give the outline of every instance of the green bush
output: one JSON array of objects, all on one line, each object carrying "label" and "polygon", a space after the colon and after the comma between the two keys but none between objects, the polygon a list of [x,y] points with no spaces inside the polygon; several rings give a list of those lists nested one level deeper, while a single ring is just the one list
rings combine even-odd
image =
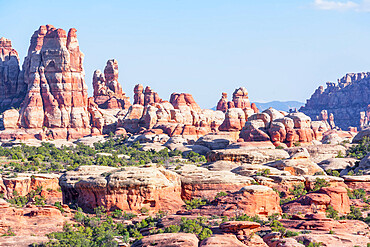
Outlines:
[{"label": "green bush", "polygon": [[182,216],[180,226],[181,232],[190,233],[192,233],[196,234],[199,239],[202,240],[209,237],[213,234],[212,232],[205,223],[205,219],[203,217],[199,217],[196,219],[188,219]]},{"label": "green bush", "polygon": [[326,171],[328,175],[333,176],[339,177],[340,175],[340,173],[336,170],[328,170]]},{"label": "green bush", "polygon": [[338,215],[338,211],[337,211],[330,205],[329,205],[326,210],[326,216],[327,218],[331,218],[336,220],[339,219]]},{"label": "green bush", "polygon": [[198,163],[203,163],[207,162],[207,161],[204,155],[201,155],[192,151],[189,152],[185,155],[183,155],[183,158],[185,158],[191,161],[191,162]]},{"label": "green bush", "polygon": [[181,229],[182,228],[178,225],[171,225],[167,227],[166,227],[164,231],[166,233],[176,233],[180,231]]},{"label": "green bush", "polygon": [[191,200],[186,200],[184,201],[186,205],[187,206],[185,206],[187,210],[195,209],[207,204],[209,202],[205,199],[197,198],[195,198]]},{"label": "green bush", "polygon": [[228,195],[229,194],[223,191],[219,192],[218,192],[215,197],[215,199],[216,199],[220,197]]},{"label": "green bush", "polygon": [[347,152],[348,156],[353,157],[359,159],[363,159],[370,151],[370,138],[365,136],[357,145],[350,147],[348,151]]},{"label": "green bush", "polygon": [[324,187],[329,187],[330,185],[331,184],[324,179],[320,178],[316,178],[314,185],[314,187],[312,191],[317,191]]},{"label": "green bush", "polygon": [[123,215],[122,210],[118,209],[114,210],[111,214],[113,218],[121,218]]},{"label": "green bush", "polygon": [[350,189],[347,189],[347,193],[350,199],[359,199],[366,200],[366,191],[363,189],[355,189],[351,191]]}]

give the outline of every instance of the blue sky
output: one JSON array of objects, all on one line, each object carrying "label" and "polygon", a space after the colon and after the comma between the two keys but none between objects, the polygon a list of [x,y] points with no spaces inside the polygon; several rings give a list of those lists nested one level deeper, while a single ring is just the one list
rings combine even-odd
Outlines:
[{"label": "blue sky", "polygon": [[92,74],[95,69],[103,70],[107,59],[114,58],[118,60],[120,72],[119,80],[125,92],[132,99],[133,86],[138,83],[151,86],[164,99],[168,100],[172,92],[187,92],[192,94],[201,107],[210,108],[217,104],[222,92],[227,92],[230,98],[235,88],[243,86],[248,89],[251,101],[292,100],[305,101],[319,85],[323,85],[327,81],[334,81],[349,72],[370,71],[370,0],[337,1],[311,0],[290,1],[206,0],[199,1],[187,0],[164,0],[78,1],[14,1],[0,0],[0,35],[12,40],[14,48],[18,50],[22,63],[27,51],[31,35],[41,25],[50,24],[67,30],[72,27],[76,28],[81,49],[85,54],[86,83],[92,96]]}]

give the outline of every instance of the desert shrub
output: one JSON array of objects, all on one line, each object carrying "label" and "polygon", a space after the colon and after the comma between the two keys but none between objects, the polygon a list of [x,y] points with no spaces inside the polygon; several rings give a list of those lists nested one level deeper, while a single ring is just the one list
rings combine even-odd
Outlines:
[{"label": "desert shrub", "polygon": [[347,189],[347,193],[350,199],[361,199],[366,200],[366,191],[363,189],[355,189],[351,191],[350,189]]},{"label": "desert shrub", "polygon": [[335,158],[345,158],[345,155],[341,153],[343,152],[341,151],[340,150]]},{"label": "desert shrub", "polygon": [[114,210],[111,214],[113,218],[121,218],[123,215],[122,210],[118,209]]},{"label": "desert shrub", "polygon": [[199,239],[202,240],[211,236],[212,234],[212,232],[205,223],[205,219],[201,217],[199,217],[196,219],[187,219],[184,217],[181,218],[180,228],[181,232],[189,233],[193,233],[196,234]]},{"label": "desert shrub", "polygon": [[307,194],[307,190],[305,189],[305,185],[302,183],[297,184],[293,185],[293,189],[289,189],[289,190],[293,195],[295,199],[296,199]]},{"label": "desert shrub", "polygon": [[185,154],[183,154],[183,158],[185,158],[192,162],[197,163],[205,163],[207,161],[204,155],[201,155],[192,151],[189,152]]},{"label": "desert shrub", "polygon": [[195,209],[207,204],[209,202],[205,199],[197,198],[195,198],[191,200],[186,200],[184,201],[186,205],[185,208],[188,210]]},{"label": "desert shrub", "polygon": [[346,217],[347,219],[354,220],[359,220],[364,221],[364,219],[362,215],[362,213],[360,209],[354,206],[350,206],[350,212]]},{"label": "desert shrub", "polygon": [[263,169],[263,170],[256,173],[257,176],[263,176],[268,177],[269,176],[271,172],[270,169]]},{"label": "desert shrub", "polygon": [[314,185],[314,187],[312,191],[317,191],[324,187],[329,187],[330,185],[331,184],[324,179],[322,178],[316,178]]},{"label": "desert shrub", "polygon": [[277,220],[274,220],[269,223],[269,224],[273,232],[278,232],[280,233],[282,237],[290,237],[297,236],[301,233],[288,230],[284,227],[283,227],[282,223]]},{"label": "desert shrub", "polygon": [[216,194],[215,199],[217,199],[219,197],[225,196],[229,194],[223,191],[220,192],[219,192]]},{"label": "desert shrub", "polygon": [[328,170],[326,171],[328,175],[333,176],[339,177],[340,175],[340,173],[336,170]]},{"label": "desert shrub", "polygon": [[365,136],[357,145],[350,147],[348,151],[347,150],[347,155],[354,158],[361,159],[365,157],[370,151],[370,138]]},{"label": "desert shrub", "polygon": [[326,216],[327,218],[331,218],[336,220],[339,219],[338,215],[338,211],[337,211],[330,205],[329,205],[326,210]]},{"label": "desert shrub", "polygon": [[171,225],[167,227],[166,227],[164,231],[166,233],[176,233],[180,231],[181,229],[182,228],[178,225]]},{"label": "desert shrub", "polygon": [[62,206],[61,202],[57,201],[59,202],[55,202],[54,205],[55,206],[62,212],[60,213],[64,213],[65,211]]},{"label": "desert shrub", "polygon": [[138,216],[134,214],[129,212],[129,213],[124,212],[123,214],[123,218],[126,220],[130,220]]}]

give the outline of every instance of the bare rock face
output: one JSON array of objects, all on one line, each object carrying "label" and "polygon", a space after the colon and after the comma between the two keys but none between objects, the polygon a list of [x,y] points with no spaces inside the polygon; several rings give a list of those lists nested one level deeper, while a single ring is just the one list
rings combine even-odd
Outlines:
[{"label": "bare rock face", "polygon": [[317,213],[319,212],[324,213],[330,204],[333,208],[341,214],[348,214],[350,211],[350,201],[348,197],[346,188],[342,187],[325,187],[316,192],[307,194],[296,200],[283,205],[282,207],[284,212],[292,214],[297,214],[298,212],[310,214],[311,213]]},{"label": "bare rock face", "polygon": [[192,95],[187,93],[172,93],[170,99],[170,103],[175,107],[173,108],[178,109],[180,110],[185,108],[186,110],[188,107],[192,110],[196,112],[200,112],[201,110],[198,104],[194,100]]},{"label": "bare rock face", "polygon": [[181,184],[179,176],[172,172],[163,169],[151,168],[128,167],[117,169],[111,167],[93,166],[80,166],[77,170],[68,172],[60,178],[60,183],[63,193],[63,202],[68,203],[74,201],[84,210],[91,211],[96,207],[103,206],[108,210],[113,210],[117,208],[128,211],[140,212],[141,208],[146,208],[152,211],[162,210],[171,212],[179,210],[183,204],[181,197]]},{"label": "bare rock face", "polygon": [[280,202],[280,198],[278,194],[270,188],[265,186],[259,185],[252,185],[241,188],[239,191],[231,193],[225,196],[221,196],[217,198],[209,205],[203,206],[200,208],[191,210],[190,213],[195,215],[199,213],[202,215],[237,216],[235,215],[245,214],[251,216],[257,215],[262,218],[266,218],[271,215],[276,214],[281,214]]},{"label": "bare rock face", "polygon": [[245,247],[247,246],[237,239],[235,235],[215,235],[205,239],[201,242],[200,247],[211,247],[226,246],[241,247]]},{"label": "bare rock face", "polygon": [[243,86],[234,91],[233,96],[233,101],[227,101],[227,94],[223,93],[221,98],[217,105],[217,110],[225,112],[225,120],[219,128],[219,130],[224,131],[240,131],[243,127],[246,121],[249,117],[255,113],[258,113],[258,110],[254,104],[253,109],[250,103],[247,90]]},{"label": "bare rock face", "polygon": [[2,193],[6,199],[10,199],[14,197],[14,194],[18,194],[20,196],[25,196],[32,191],[37,189],[37,188],[42,186],[41,195],[45,197],[47,203],[53,203],[56,201],[61,201],[62,197],[62,193],[60,192],[60,188],[58,182],[58,176],[51,174],[20,174],[15,178],[8,178],[4,177],[0,178],[0,193]]},{"label": "bare rock face", "polygon": [[76,138],[81,137],[90,133],[90,126],[89,115],[87,109],[87,87],[84,80],[83,60],[84,54],[80,51],[75,28],[71,28],[67,35],[65,31],[61,29],[57,29],[50,25],[42,26],[33,34],[27,56],[23,65],[24,81],[28,87],[25,99],[22,103],[19,115],[18,125],[23,128],[28,129],[42,130],[42,128],[49,128],[48,136],[55,139],[62,138]]},{"label": "bare rock face", "polygon": [[280,170],[291,172],[289,173],[296,176],[307,175],[314,175],[317,173],[325,173],[323,169],[311,160],[308,152],[305,148],[301,148],[298,152],[291,156],[289,159],[281,160],[266,164],[267,166],[271,166]]},{"label": "bare rock face", "polygon": [[261,164],[269,162],[280,159],[284,159],[289,158],[289,154],[285,151],[280,149],[258,148],[252,146],[250,147],[230,148],[226,149],[214,150],[207,154],[207,161],[212,162],[219,160],[248,163],[249,164]]},{"label": "bare rock face", "polygon": [[225,119],[221,126],[219,128],[220,131],[240,131],[243,127],[244,126],[246,121],[246,117],[244,112],[242,109],[238,108],[230,108],[232,109],[228,109],[225,114]]},{"label": "bare rock face", "polygon": [[336,119],[336,125],[343,129],[346,129],[351,126],[356,127],[360,127],[360,125],[364,125],[364,123],[360,124],[361,119],[365,121],[366,114],[370,100],[368,95],[370,91],[369,82],[369,72],[363,73],[350,73],[338,80],[338,83],[328,82],[325,90],[323,86],[318,88],[304,106],[299,109],[313,119],[320,115],[321,110],[327,110],[327,114],[333,114]]},{"label": "bare rock face", "polygon": [[227,93],[222,93],[222,96],[217,105],[216,109],[220,111],[225,112],[230,108],[234,108],[235,107],[233,103],[234,102],[230,102],[229,104],[227,97]]},{"label": "bare rock face", "polygon": [[161,234],[157,234],[144,237],[144,238],[133,243],[132,247],[151,247],[149,246],[166,247],[170,246],[173,247],[198,247],[199,240],[198,239],[195,234],[189,233],[165,233]]},{"label": "bare rock face", "polygon": [[131,105],[128,98],[122,90],[122,86],[118,81],[118,63],[115,59],[111,59],[107,61],[106,66],[104,70],[104,74],[99,70],[94,71],[93,80],[94,96],[94,100],[97,105],[101,108],[106,109],[128,109]]},{"label": "bare rock face", "polygon": [[184,200],[190,200],[194,198],[205,198],[209,200],[213,200],[217,194],[222,191],[239,191],[242,187],[250,185],[254,183],[253,178],[249,177],[240,176],[233,173],[229,171],[211,171],[207,169],[198,167],[191,165],[186,165],[181,167],[181,168],[173,171],[179,174],[181,181],[182,191],[181,195]]},{"label": "bare rock face", "polygon": [[27,86],[24,82],[23,75],[20,70],[19,65],[19,59],[17,51],[13,48],[10,40],[3,37],[0,40],[0,109],[3,110],[9,109],[11,107],[18,108],[23,100],[26,94]]},{"label": "bare rock face", "polygon": [[155,92],[148,86],[144,89],[142,85],[141,84],[137,84],[134,89],[134,103],[132,104],[137,104],[145,106],[153,104],[162,102],[162,100],[159,96],[158,93]]},{"label": "bare rock face", "polygon": [[244,87],[240,87],[240,88],[235,90],[233,94],[233,98],[232,100],[234,104],[235,107],[238,108],[244,109],[247,108],[251,108],[251,106],[248,95],[248,91]]}]

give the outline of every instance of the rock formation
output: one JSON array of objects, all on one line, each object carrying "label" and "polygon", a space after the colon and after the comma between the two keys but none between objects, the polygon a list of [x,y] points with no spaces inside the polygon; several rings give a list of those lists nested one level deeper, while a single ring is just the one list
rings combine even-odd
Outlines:
[{"label": "rock formation", "polygon": [[84,80],[83,60],[84,54],[80,51],[75,28],[71,28],[67,34],[63,29],[57,29],[50,25],[46,25],[39,28],[32,36],[28,53],[23,65],[24,81],[28,87],[27,93],[25,98],[21,105],[17,126],[26,129],[33,129],[41,131],[49,130],[43,134],[55,139],[78,138],[90,133],[90,126],[89,115],[87,109],[87,87]]},{"label": "rock formation", "polygon": [[370,101],[369,95],[370,89],[369,83],[370,77],[369,78],[370,73],[350,73],[338,80],[338,83],[327,82],[326,90],[322,85],[318,88],[304,106],[299,110],[314,119],[318,116],[322,110],[327,110],[327,113],[335,115],[336,121],[336,125],[343,129],[346,129],[351,126],[356,127],[360,127],[361,125],[365,125],[368,120],[368,114],[366,113],[368,109],[368,105]]},{"label": "rock formation", "polygon": [[23,79],[23,75],[20,70],[19,65],[19,59],[17,51],[13,48],[10,40],[3,37],[0,40],[0,110],[6,110],[12,107],[18,108],[23,100],[27,89],[27,85],[25,84]]},{"label": "rock formation", "polygon": [[203,215],[234,216],[245,214],[251,216],[257,215],[262,218],[266,218],[271,215],[276,214],[281,214],[282,211],[279,204],[280,203],[280,199],[277,193],[270,188],[265,186],[259,185],[252,185],[250,186],[246,186],[237,191],[224,196],[220,196],[213,201],[211,205],[203,206],[199,209],[193,209],[190,213],[194,215],[200,214]]},{"label": "rock formation", "polygon": [[247,88],[241,87],[237,89],[236,88],[233,94],[232,101],[228,101],[227,97],[227,93],[222,93],[222,96],[217,105],[216,109],[225,112],[229,109],[234,108],[239,108],[243,110],[244,112],[247,108],[249,110],[253,110],[254,113],[258,113],[258,109],[254,103],[251,104],[249,100]]},{"label": "rock formation", "polygon": [[101,108],[106,109],[128,109],[131,105],[128,98],[122,90],[122,86],[118,81],[118,63],[115,59],[111,59],[107,61],[106,66],[104,70],[104,74],[99,70],[95,70],[93,77],[94,100],[97,105]]},{"label": "rock formation", "polygon": [[202,110],[193,98],[191,94],[183,93],[173,93],[170,98],[170,102],[164,101],[149,87],[146,87],[144,91],[141,84],[135,86],[134,91],[134,104],[129,108],[127,113],[123,118],[119,120],[118,127],[124,127],[128,132],[137,133],[144,129],[154,129],[171,137],[172,136],[179,135],[191,137],[195,139],[212,131],[217,131],[224,119],[224,114],[220,111]]},{"label": "rock formation", "polygon": [[80,166],[77,170],[68,172],[60,178],[60,183],[63,193],[63,202],[67,204],[74,201],[84,210],[91,211],[96,207],[103,206],[108,210],[118,208],[124,211],[130,211],[139,212],[143,208],[154,211],[162,210],[172,212],[178,210],[183,204],[181,197],[181,185],[180,178],[174,173],[165,169],[150,168],[126,167],[120,169],[116,169],[112,167],[88,166]]},{"label": "rock formation", "polygon": [[[270,108],[260,113],[251,115],[248,119],[240,133],[240,137],[245,141],[271,141],[277,146],[284,143],[290,147],[296,142],[308,143],[315,139],[315,133],[311,126],[311,118],[300,112],[293,112],[286,115],[272,108]],[[316,131],[317,132],[325,131],[321,129]]]}]

